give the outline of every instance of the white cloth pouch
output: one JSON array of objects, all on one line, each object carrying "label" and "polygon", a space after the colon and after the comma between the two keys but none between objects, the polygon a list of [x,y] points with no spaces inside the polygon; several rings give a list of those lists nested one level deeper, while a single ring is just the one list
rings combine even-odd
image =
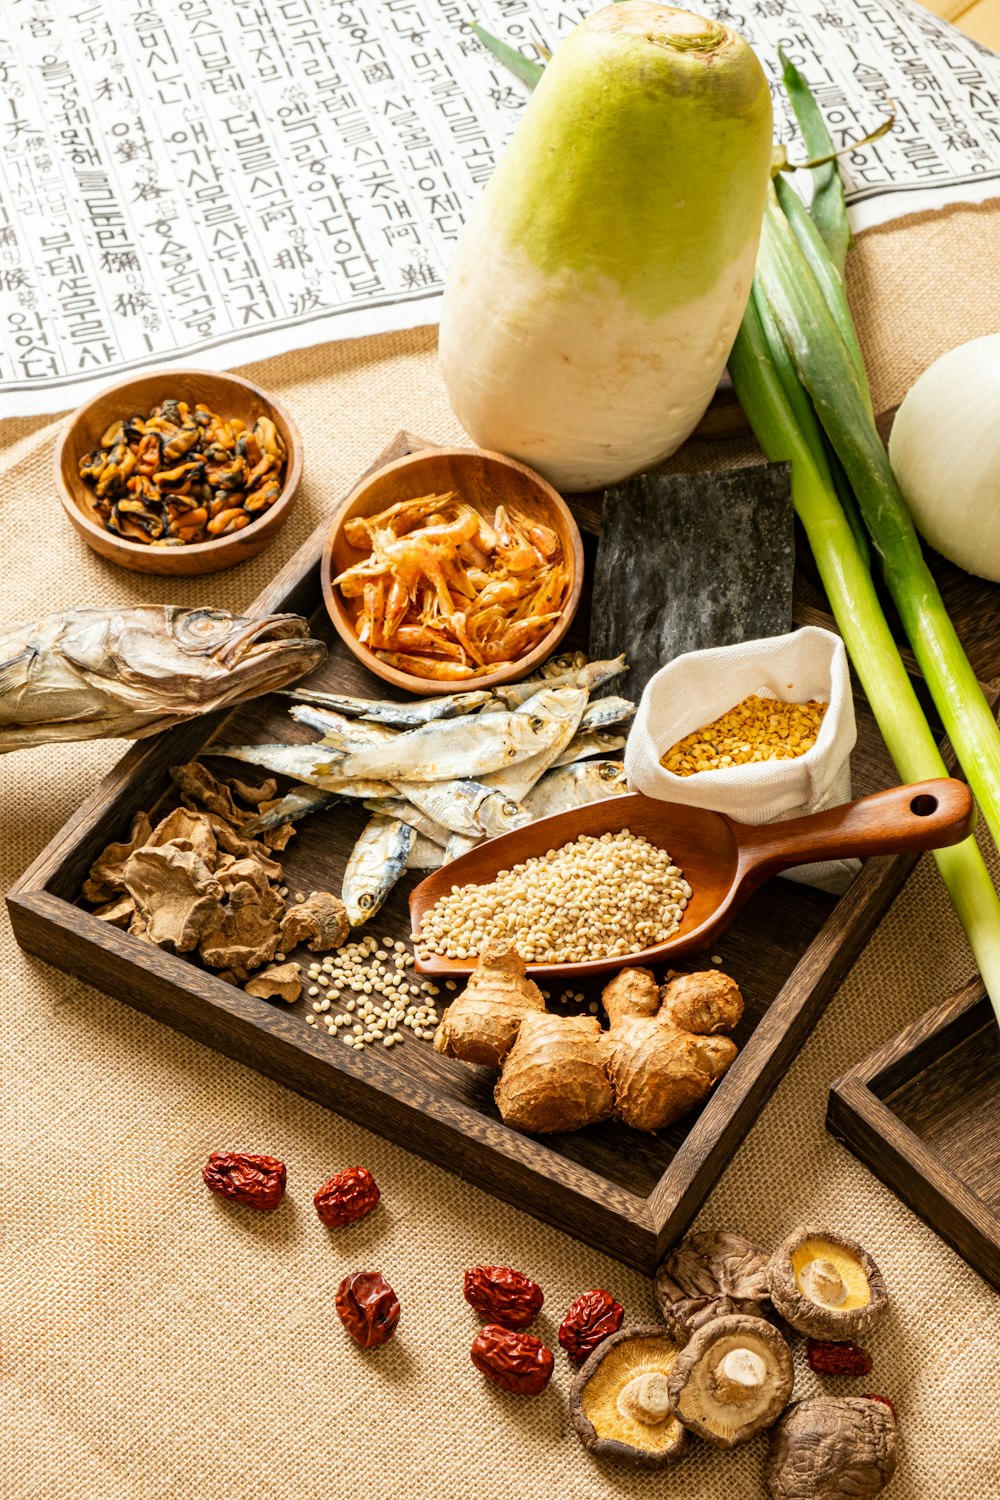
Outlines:
[{"label": "white cloth pouch", "polygon": [[[851,800],[850,754],[857,737],[847,653],[839,635],[810,625],[786,635],[682,654],[654,675],[647,684],[626,746],[625,765],[630,789],[654,798],[718,811],[744,824],[759,825],[821,811]],[[678,741],[722,715],[751,694],[791,702],[822,700],[828,704],[814,745],[800,757],[708,770],[680,778],[662,767],[660,759]],[[784,877],[837,893],[844,891],[860,867],[858,860],[837,860],[794,867]]]}]

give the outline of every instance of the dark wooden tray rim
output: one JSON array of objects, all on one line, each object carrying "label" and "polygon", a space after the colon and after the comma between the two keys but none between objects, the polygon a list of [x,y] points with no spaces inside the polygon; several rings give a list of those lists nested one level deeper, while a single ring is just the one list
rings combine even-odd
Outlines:
[{"label": "dark wooden tray rim", "polygon": [[[678,1129],[672,1158],[650,1191],[635,1191],[588,1166],[582,1136],[536,1140],[511,1132],[486,1110],[440,1095],[418,1076],[386,1065],[397,1058],[335,1047],[287,1009],[252,997],[177,956],[137,943],[74,903],[94,856],[111,839],[121,837],[132,808],[150,805],[147,790],[164,784],[169,766],[195,757],[218,730],[226,715],[219,713],[180,726],[131,748],[13,887],[6,900],[20,946],[115,997],[456,1173],[486,1190],[647,1273],[688,1226],[913,866],[914,854],[869,861],[839,902],[797,887],[813,938],[800,954],[786,946],[780,926],[760,904],[746,918],[751,943],[767,944],[766,960],[778,977],[773,998],[742,1047],[738,1061],[698,1115]],[[249,612],[314,612],[320,597],[320,561],[328,526],[325,521],[254,602]],[[856,795],[894,780],[880,740],[863,785]],[[592,496],[572,506],[585,533],[600,527]],[[378,465],[426,443],[402,433],[377,461]],[[796,621],[833,625],[807,596]]]}]

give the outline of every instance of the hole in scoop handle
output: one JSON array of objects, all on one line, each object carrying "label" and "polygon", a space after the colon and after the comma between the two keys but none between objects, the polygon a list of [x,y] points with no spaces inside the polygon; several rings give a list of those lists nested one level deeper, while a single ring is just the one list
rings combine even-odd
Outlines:
[{"label": "hole in scoop handle", "polygon": [[968,787],[957,779],[943,778],[896,787],[811,815],[757,827],[738,825],[734,829],[740,848],[740,878],[752,888],[771,875],[800,864],[831,859],[874,856],[910,851],[921,851],[956,844],[972,833],[976,820],[976,807]]}]

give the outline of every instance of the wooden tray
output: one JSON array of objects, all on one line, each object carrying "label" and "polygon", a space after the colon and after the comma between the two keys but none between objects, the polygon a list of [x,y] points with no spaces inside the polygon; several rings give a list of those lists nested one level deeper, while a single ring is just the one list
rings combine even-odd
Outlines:
[{"label": "wooden tray", "polygon": [[979,978],[928,1012],[870,1054],[831,1086],[826,1127],[993,1286],[1000,1290],[1000,1030]]},{"label": "wooden tray", "polygon": [[[126,1002],[399,1143],[604,1251],[648,1273],[686,1229],[904,880],[916,856],[871,860],[841,899],[778,878],[756,894],[721,940],[684,967],[707,967],[714,952],[745,991],[746,1013],[736,1037],[741,1055],[704,1107],[653,1138],[611,1123],[562,1137],[526,1138],[504,1128],[492,1100],[493,1076],[436,1055],[429,1044],[410,1038],[404,1047],[353,1052],[303,1022],[305,1008],[258,1000],[193,964],[113,929],[76,903],[91,863],[108,842],[125,836],[134,811],[150,808],[168,784],[168,767],[208,752],[213,737],[220,743],[309,738],[273,696],[233,711],[207,716],[132,747],[7,896],[12,923],[21,946]],[[332,648],[314,683],[368,696],[386,696],[385,687],[354,660],[334,635],[321,606],[319,571],[325,523],[256,600],[250,612],[293,611],[309,616]],[[338,889],[345,859],[368,813],[340,806],[303,822],[282,859],[291,890]],[[856,796],[893,784],[897,778],[864,701],[857,703],[859,738],[852,761]],[[415,875],[402,880],[371,927],[376,935],[408,936],[407,901]],[[799,622],[832,624],[808,576],[796,580]],[[585,532],[600,527],[598,504],[592,496],[573,508]],[[589,601],[586,592],[567,649],[586,644]],[[427,444],[401,433],[378,463]],[[1000,651],[1000,636],[985,631],[979,638]],[[595,540],[584,535],[591,569]],[[250,768],[229,764],[228,769],[247,777]],[[968,619],[979,618],[978,593]],[[600,990],[582,985],[589,1001]]]}]

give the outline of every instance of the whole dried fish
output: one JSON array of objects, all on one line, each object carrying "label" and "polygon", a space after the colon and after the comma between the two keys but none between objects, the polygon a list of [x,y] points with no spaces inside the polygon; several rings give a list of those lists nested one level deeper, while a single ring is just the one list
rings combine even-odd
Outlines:
[{"label": "whole dried fish", "polygon": [[482,776],[538,753],[553,743],[561,728],[559,720],[512,713],[485,716],[466,716],[457,720],[431,723],[395,736],[391,741],[351,751],[328,750],[333,774],[347,778],[368,777],[425,782]]},{"label": "whole dried fish", "polygon": [[339,749],[355,749],[397,737],[398,731],[380,724],[353,719],[335,711],[307,704],[293,706],[288,712],[294,719],[312,729],[321,736],[320,744],[328,744]]},{"label": "whole dried fish", "polygon": [[568,747],[577,732],[588,704],[587,689],[571,686],[543,687],[514,712],[519,715],[531,716],[556,726],[547,746],[530,758],[508,766],[484,778],[486,783],[503,791],[515,801],[520,801],[550,767],[557,756]]},{"label": "whole dried fish", "polygon": [[525,799],[525,805],[534,820],[559,812],[625,793],[628,789],[624,768],[621,762],[605,760],[582,762],[547,772]]},{"label": "whole dried fish", "polygon": [[323,746],[311,744],[302,745],[272,744],[212,747],[212,753],[261,767],[275,773],[288,776],[324,791],[347,797],[362,799],[395,795],[395,788],[388,781],[343,777],[330,760],[330,753]]},{"label": "whole dried fish", "polygon": [[470,838],[454,833],[449,839],[443,852],[442,865],[446,865],[483,842],[481,838]]},{"label": "whole dried fish", "polygon": [[444,863],[445,848],[422,835],[417,834],[413,840],[407,860],[406,866],[407,870],[416,870],[427,871],[441,868]]},{"label": "whole dried fish", "polygon": [[580,724],[581,731],[589,731],[598,730],[629,721],[637,712],[637,704],[622,697],[610,696],[590,702],[583,714]]},{"label": "whole dried fish", "polygon": [[396,784],[397,795],[404,797],[426,815],[449,831],[471,837],[504,833],[524,825],[530,819],[521,804],[509,798],[505,792],[470,779],[455,779],[441,782],[400,782]]},{"label": "whole dried fish", "polygon": [[552,688],[566,686],[581,687],[591,693],[628,670],[624,654],[615,658],[589,662],[577,652],[570,658],[553,658],[538,673],[515,684],[501,685],[495,689],[495,697],[513,710],[544,686]]},{"label": "whole dried fish", "polygon": [[220,609],[149,605],[120,609],[78,609],[0,628],[0,753],[40,743],[110,737],[141,738],[182,720],[280,688],[317,666],[327,653],[324,644],[309,637],[305,619],[285,614],[255,618],[236,616]]},{"label": "whole dried fish", "polygon": [[350,855],[343,876],[341,896],[352,928],[361,926],[380,909],[385,899],[405,868],[415,835],[413,828],[399,820],[376,814],[367,824]]},{"label": "whole dried fish", "polygon": [[400,703],[377,700],[372,701],[305,688],[292,690],[285,695],[298,702],[313,704],[336,711],[350,718],[358,718],[400,729],[414,728],[424,723],[461,716],[479,709],[490,700],[491,694],[486,689]]},{"label": "whole dried fish", "polygon": [[243,837],[251,838],[332,806],[340,799],[340,794],[328,792],[312,785],[303,785],[294,788],[284,796],[269,810],[245,825],[242,830]]},{"label": "whole dried fish", "polygon": [[599,755],[606,758],[614,752],[623,748],[627,741],[626,736],[610,734],[596,731],[580,731],[576,734],[562,753],[552,761],[551,770],[582,760],[589,756]]},{"label": "whole dried fish", "polygon": [[451,835],[451,831],[425,813],[411,802],[401,797],[370,799],[364,802],[365,809],[390,817],[395,817],[411,826],[417,834],[424,836],[443,847]]}]

